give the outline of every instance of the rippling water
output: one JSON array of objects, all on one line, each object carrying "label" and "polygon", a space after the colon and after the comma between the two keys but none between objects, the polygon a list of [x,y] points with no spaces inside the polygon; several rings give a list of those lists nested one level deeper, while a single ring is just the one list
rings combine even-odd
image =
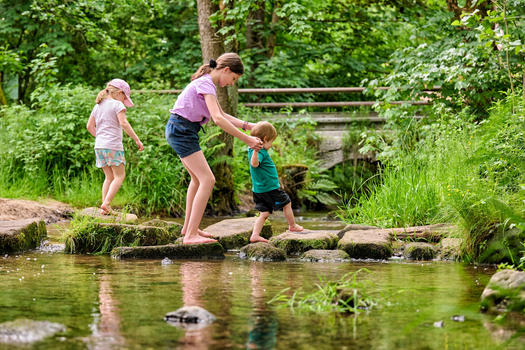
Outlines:
[{"label": "rippling water", "polygon": [[[119,261],[103,256],[82,256],[38,251],[16,256],[0,257],[0,323],[22,318],[60,323],[67,327],[67,331],[34,345],[34,349],[118,349],[122,348],[135,349],[523,349],[525,344],[512,325],[497,323],[493,316],[479,313],[479,296],[494,271],[491,267],[473,267],[456,263],[438,262],[419,263],[402,261],[382,262],[311,263],[298,261],[267,263],[240,260],[234,252],[221,261],[175,261],[168,265],[162,265],[160,260]],[[366,277],[373,282],[371,291],[379,301],[379,307],[355,316],[301,313],[266,302],[283,289],[314,291],[320,275],[332,281],[363,266],[372,271]],[[185,305],[199,305],[214,314],[218,320],[209,327],[196,331],[186,331],[170,325],[163,320],[164,315]],[[453,315],[465,315],[464,323],[450,320]],[[313,229],[318,220],[310,220],[306,226]],[[433,326],[436,321],[444,321],[443,329]],[[13,349],[12,345],[0,344],[0,349]]]}]

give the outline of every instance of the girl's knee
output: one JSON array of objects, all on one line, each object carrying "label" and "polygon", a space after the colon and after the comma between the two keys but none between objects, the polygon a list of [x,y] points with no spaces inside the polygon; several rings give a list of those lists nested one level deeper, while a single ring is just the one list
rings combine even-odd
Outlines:
[{"label": "girl's knee", "polygon": [[265,220],[270,216],[270,212],[261,212],[259,216],[259,217],[261,220]]}]

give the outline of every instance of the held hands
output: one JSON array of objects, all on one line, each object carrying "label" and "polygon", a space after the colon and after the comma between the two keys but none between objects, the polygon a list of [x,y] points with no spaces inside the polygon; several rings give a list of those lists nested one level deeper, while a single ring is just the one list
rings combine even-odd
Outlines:
[{"label": "held hands", "polygon": [[137,146],[138,146],[139,151],[143,151],[144,147],[142,142],[139,140],[137,140],[135,141]]},{"label": "held hands", "polygon": [[251,148],[258,151],[259,150],[263,147],[263,141],[261,140],[257,137],[249,136],[247,141],[246,144]]}]

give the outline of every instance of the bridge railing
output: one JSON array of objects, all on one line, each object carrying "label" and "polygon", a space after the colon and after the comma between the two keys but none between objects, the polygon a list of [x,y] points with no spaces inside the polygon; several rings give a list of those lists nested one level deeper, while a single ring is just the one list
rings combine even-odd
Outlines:
[{"label": "bridge railing", "polygon": [[[272,95],[270,94],[285,94],[283,95],[308,93],[313,94],[346,93],[363,93],[366,87],[317,87],[315,88],[250,88],[238,89],[238,94]],[[354,107],[367,106],[371,106],[377,103],[383,103],[386,101],[327,101],[325,102],[243,102],[243,105],[247,107],[270,108],[279,108],[290,107],[294,108],[317,107],[345,107],[350,106]],[[178,94],[183,90],[179,89],[173,89],[169,90],[133,90],[133,93],[145,93],[168,94]],[[400,105],[400,104],[427,105],[431,104],[431,100],[427,99],[412,101],[388,101],[389,104]],[[430,92],[435,91],[439,91],[440,87],[436,86],[425,90]],[[377,87],[376,90],[388,90],[390,87]]]}]

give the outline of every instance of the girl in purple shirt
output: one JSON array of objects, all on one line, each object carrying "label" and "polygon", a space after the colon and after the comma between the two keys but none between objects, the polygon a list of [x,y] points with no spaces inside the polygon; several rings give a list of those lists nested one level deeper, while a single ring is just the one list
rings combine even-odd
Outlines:
[{"label": "girl in purple shirt", "polygon": [[198,229],[207,203],[215,183],[215,178],[200,148],[198,133],[202,125],[212,119],[221,129],[244,142],[251,148],[259,150],[262,146],[262,142],[259,138],[250,136],[240,131],[239,127],[244,130],[251,129],[254,124],[240,120],[224,112],[219,104],[217,97],[216,87],[232,86],[242,76],[244,69],[240,57],[235,53],[225,53],[215,60],[210,60],[209,64],[202,65],[192,76],[192,80],[179,95],[173,107],[170,111],[170,118],[166,126],[165,135],[169,144],[179,156],[184,166],[192,177],[187,191],[185,220],[182,232],[184,244],[196,244],[216,242],[210,234]]}]

